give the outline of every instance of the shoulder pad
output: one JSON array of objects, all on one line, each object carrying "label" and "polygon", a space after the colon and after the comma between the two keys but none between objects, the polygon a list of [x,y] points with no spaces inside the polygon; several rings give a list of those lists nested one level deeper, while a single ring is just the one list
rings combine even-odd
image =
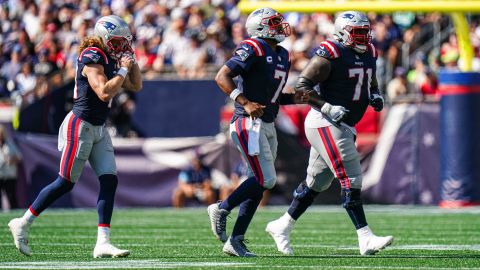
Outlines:
[{"label": "shoulder pad", "polygon": [[87,64],[108,64],[108,59],[106,55],[103,51],[98,48],[94,47],[89,47],[85,49],[84,49],[80,55],[78,59],[80,63]]},{"label": "shoulder pad", "polygon": [[376,59],[378,57],[378,53],[375,47],[372,43],[369,43],[367,47],[368,47],[368,51],[372,54],[372,58],[373,57]]},{"label": "shoulder pad", "polygon": [[240,47],[248,46],[251,47],[256,56],[263,56],[265,55],[264,50],[261,43],[258,41],[254,39],[247,39],[243,41],[242,41],[240,45]]},{"label": "shoulder pad", "polygon": [[288,57],[288,61],[290,61],[291,57],[290,52],[285,48],[283,46],[277,45],[278,49],[279,47],[282,54],[287,56]]},{"label": "shoulder pad", "polygon": [[323,57],[327,59],[335,59],[340,57],[340,53],[338,49],[334,43],[330,41],[326,40],[328,41],[323,41],[318,48],[315,53],[317,55]]}]

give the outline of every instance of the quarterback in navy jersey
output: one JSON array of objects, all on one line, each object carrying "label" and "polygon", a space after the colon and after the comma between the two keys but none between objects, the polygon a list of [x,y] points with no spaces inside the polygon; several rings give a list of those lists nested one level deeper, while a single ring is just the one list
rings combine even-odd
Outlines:
[{"label": "quarterback in navy jersey", "polygon": [[[222,91],[235,101],[235,110],[230,127],[230,134],[233,141],[247,162],[248,168],[248,178],[238,187],[222,202],[210,205],[208,209],[213,234],[224,243],[223,251],[231,256],[250,257],[256,256],[244,245],[244,236],[252,218],[263,196],[264,190],[273,188],[276,181],[276,174],[274,166],[277,148],[277,141],[274,123],[280,105],[304,102],[308,101],[309,95],[300,91],[296,94],[283,94],[282,90],[286,82],[290,65],[289,52],[277,44],[285,39],[290,33],[290,26],[283,20],[283,16],[271,8],[261,8],[252,12],[247,19],[246,28],[250,38],[243,41],[236,50],[234,56],[221,68],[216,77],[217,83]],[[226,236],[226,219],[229,213],[240,204],[238,217],[230,237]],[[237,77],[237,86],[233,81]]]},{"label": "quarterback in navy jersey", "polygon": [[362,176],[359,155],[355,146],[356,131],[354,125],[360,121],[369,105],[376,111],[382,111],[384,103],[379,91],[375,74],[377,53],[371,42],[370,24],[365,14],[354,11],[339,13],[335,21],[334,40],[327,40],[321,43],[315,55],[300,75],[295,87],[295,91],[306,91],[310,93],[309,103],[312,107],[305,120],[305,133],[311,145],[310,155],[306,179],[295,189],[293,200],[287,212],[280,218],[267,224],[266,230],[273,238],[279,251],[286,255],[294,255],[290,242],[289,235],[296,221],[313,202],[315,197],[321,192],[327,189],[335,178],[340,180],[342,203],[357,231],[360,255],[373,255],[393,242],[393,236],[380,237],[373,234],[367,223],[361,198]]},{"label": "quarterback in navy jersey", "polygon": [[73,110],[66,116],[59,131],[58,148],[62,153],[58,178],[42,190],[26,212],[23,217],[12,219],[8,224],[13,237],[16,248],[25,255],[30,256],[31,252],[28,245],[28,231],[34,220],[40,214],[62,195],[72,190],[82,171],[87,159],[99,178],[100,188],[97,206],[99,218],[97,240],[93,253],[93,258],[108,257],[127,257],[130,251],[117,248],[110,243],[110,223],[113,210],[114,200],[117,184],[116,168],[112,142],[104,126],[109,110],[111,99],[123,88],[133,91],[139,91],[142,87],[141,72],[135,61],[131,44],[132,36],[126,22],[118,16],[111,15],[100,18],[95,25],[94,36],[86,37],[80,44],[75,81]]}]

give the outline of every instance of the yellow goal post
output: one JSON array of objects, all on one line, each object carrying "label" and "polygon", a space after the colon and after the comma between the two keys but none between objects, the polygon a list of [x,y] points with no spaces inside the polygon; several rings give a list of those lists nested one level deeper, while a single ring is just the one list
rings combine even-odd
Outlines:
[{"label": "yellow goal post", "polygon": [[390,13],[395,12],[426,12],[424,13],[436,12],[449,13],[454,23],[459,44],[460,56],[462,60],[461,70],[467,72],[472,70],[472,66],[474,54],[470,39],[468,23],[464,13],[480,13],[480,1],[462,0],[453,0],[449,1],[445,0],[433,0],[417,1],[399,0],[395,1],[391,0],[380,0],[376,1],[354,0],[348,1],[344,0],[332,1],[333,0],[317,1],[313,0],[309,1],[293,1],[289,0],[285,1],[247,0],[241,0],[238,6],[241,12],[245,13],[249,13],[258,8],[265,7],[271,7],[282,13],[287,12],[314,13],[314,12],[333,13],[350,10],[355,10],[365,12]]}]

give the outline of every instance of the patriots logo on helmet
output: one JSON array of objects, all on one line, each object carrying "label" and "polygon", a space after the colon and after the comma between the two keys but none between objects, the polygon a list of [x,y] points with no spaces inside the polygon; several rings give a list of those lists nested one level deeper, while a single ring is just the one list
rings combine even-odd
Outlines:
[{"label": "patriots logo on helmet", "polygon": [[260,9],[251,14],[251,16],[255,16],[259,14],[263,14],[264,10],[265,9]]},{"label": "patriots logo on helmet", "polygon": [[110,22],[106,21],[100,21],[102,22],[98,22],[106,28],[109,33],[113,31],[117,26],[114,24]]},{"label": "patriots logo on helmet", "polygon": [[349,13],[346,14],[345,15],[344,13],[343,18],[350,19],[354,18],[354,15]]}]

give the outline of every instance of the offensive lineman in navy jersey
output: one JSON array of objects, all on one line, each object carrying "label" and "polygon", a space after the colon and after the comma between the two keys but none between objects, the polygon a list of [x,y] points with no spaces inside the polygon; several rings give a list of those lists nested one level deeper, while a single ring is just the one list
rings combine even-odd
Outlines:
[{"label": "offensive lineman in navy jersey", "polygon": [[[360,255],[373,255],[393,242],[393,236],[381,237],[374,235],[367,224],[361,199],[362,175],[359,156],[355,146],[356,131],[354,127],[364,115],[368,105],[372,106],[375,111],[381,111],[383,107],[383,99],[379,92],[375,74],[377,53],[374,47],[371,43],[370,24],[364,13],[349,11],[338,15],[335,21],[335,40],[328,40],[322,43],[314,56],[300,75],[295,87],[296,91],[307,91],[311,93],[309,103],[312,107],[305,121],[305,130],[307,138],[312,146],[311,148],[306,180],[301,183],[294,192],[294,198],[287,212],[280,218],[267,224],[266,231],[274,238],[278,250],[286,255],[293,255],[293,250],[290,245],[289,236],[295,222],[313,202],[316,196],[329,187],[334,178],[340,179],[342,202],[357,231]],[[319,94],[314,89],[315,85],[319,85]]]},{"label": "offensive lineman in navy jersey", "polygon": [[[246,28],[250,38],[242,42],[235,52],[234,56],[221,68],[216,77],[217,83],[223,92],[231,97],[235,102],[235,111],[230,127],[231,138],[247,162],[249,178],[242,183],[227,199],[222,202],[210,205],[208,208],[213,234],[224,243],[223,251],[231,256],[250,257],[256,256],[244,245],[244,235],[263,195],[264,190],[273,188],[276,181],[276,175],[274,164],[277,148],[277,139],[273,121],[277,116],[279,105],[306,102],[309,96],[300,92],[296,94],[285,94],[281,93],[286,81],[290,65],[289,54],[287,50],[277,44],[285,39],[290,33],[289,23],[283,22],[283,16],[271,8],[260,8],[250,14],[246,22]],[[229,213],[240,204],[238,217],[230,237],[226,236],[226,219]],[[233,80],[236,76],[238,81],[236,86]]]},{"label": "offensive lineman in navy jersey", "polygon": [[110,222],[113,210],[114,200],[117,183],[116,168],[112,142],[104,126],[109,110],[111,99],[123,88],[133,91],[139,91],[142,87],[142,83],[140,69],[135,62],[131,45],[132,36],[126,22],[118,16],[111,15],[100,18],[95,25],[95,36],[85,38],[80,45],[75,82],[73,110],[66,116],[59,131],[58,147],[62,154],[59,175],[56,180],[43,189],[29,208],[21,218],[12,219],[8,224],[13,236],[16,248],[25,255],[30,256],[30,250],[28,246],[28,231],[35,218],[60,197],[71,190],[79,177],[87,160],[99,178],[100,186],[97,208],[99,217],[97,241],[93,253],[93,257],[127,257],[130,251],[118,249],[110,243]]}]

